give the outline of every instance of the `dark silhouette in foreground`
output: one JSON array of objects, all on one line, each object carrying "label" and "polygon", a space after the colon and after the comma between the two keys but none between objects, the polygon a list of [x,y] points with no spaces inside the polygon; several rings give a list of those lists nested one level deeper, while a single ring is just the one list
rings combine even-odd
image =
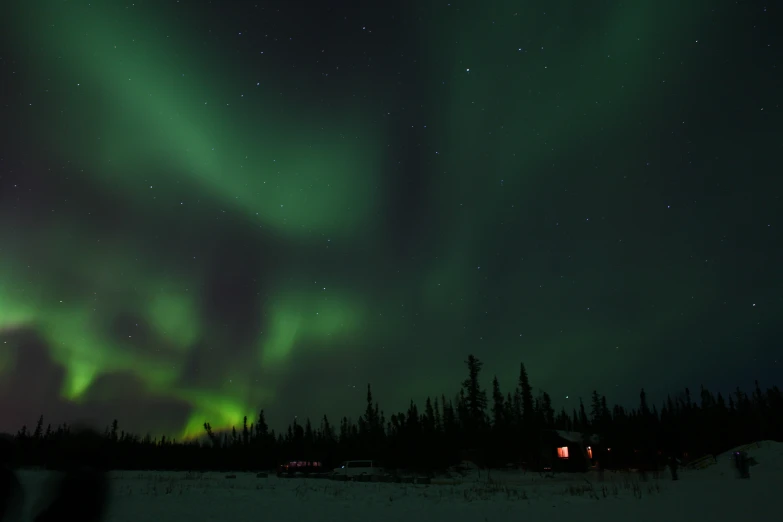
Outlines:
[{"label": "dark silhouette in foreground", "polygon": [[672,480],[674,481],[678,480],[678,472],[679,462],[676,455],[671,455],[669,461],[669,466],[671,474]]},{"label": "dark silhouette in foreground", "polygon": [[21,509],[23,501],[23,492],[19,481],[14,472],[5,465],[0,468],[0,521],[7,520],[12,520],[17,518]]},{"label": "dark silhouette in foreground", "polygon": [[746,479],[750,478],[749,468],[751,464],[750,460],[746,451],[743,450],[735,452],[734,456],[734,460],[736,468],[738,473],[738,477],[742,479]]},{"label": "dark silhouette in foreground", "polygon": [[0,437],[0,521],[17,519],[23,505],[23,491],[20,483],[14,471],[10,466],[11,453],[12,447],[10,441]]},{"label": "dark silhouette in foreground", "polygon": [[49,495],[45,497],[47,504],[35,518],[35,522],[64,522],[68,521],[97,522],[103,519],[108,499],[108,479],[104,469],[102,457],[103,438],[93,431],[85,430],[79,432],[72,440],[72,448],[67,460],[63,462],[62,471],[49,485]]}]

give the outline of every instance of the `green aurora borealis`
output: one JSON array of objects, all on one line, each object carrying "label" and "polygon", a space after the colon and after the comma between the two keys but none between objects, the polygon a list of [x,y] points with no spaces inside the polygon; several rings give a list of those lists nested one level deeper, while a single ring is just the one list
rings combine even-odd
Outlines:
[{"label": "green aurora borealis", "polygon": [[[0,430],[17,428],[42,413],[54,419],[118,419],[126,428],[189,435],[201,433],[204,421],[228,427],[266,407],[275,426],[298,416],[357,415],[367,381],[386,410],[400,409],[412,398],[456,391],[468,351],[485,361],[487,373],[509,384],[524,359],[536,384],[552,392],[559,406],[596,388],[620,401],[644,386],[656,392],[709,380],[733,388],[736,377],[781,376],[771,341],[781,311],[779,215],[781,182],[757,152],[780,144],[780,110],[771,99],[780,77],[765,77],[770,56],[761,51],[749,62],[730,38],[738,6],[708,10],[701,4],[643,1],[586,8],[574,0],[546,9],[543,2],[416,3],[345,11],[263,2],[237,2],[221,9],[206,2],[39,1],[20,2],[3,24],[5,121],[15,122],[0,167],[0,408]],[[753,93],[738,96],[734,76],[755,77]],[[724,78],[727,58],[741,71]]]}]

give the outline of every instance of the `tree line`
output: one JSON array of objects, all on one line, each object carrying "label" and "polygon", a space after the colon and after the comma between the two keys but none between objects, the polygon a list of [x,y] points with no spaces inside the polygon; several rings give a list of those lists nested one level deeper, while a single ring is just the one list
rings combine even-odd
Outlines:
[{"label": "tree line", "polygon": [[387,416],[373,398],[371,386],[367,386],[366,409],[355,421],[345,416],[335,425],[324,415],[317,423],[293,421],[282,433],[269,428],[263,409],[257,416],[227,430],[217,430],[205,421],[203,440],[180,441],[165,437],[141,436],[120,429],[117,419],[101,435],[84,445],[69,425],[47,426],[42,415],[32,431],[25,426],[14,436],[9,454],[13,465],[59,468],[90,453],[89,460],[109,469],[205,470],[267,470],[287,461],[320,461],[326,470],[347,459],[372,459],[389,468],[432,471],[470,460],[486,468],[520,464],[535,470],[542,462],[541,434],[547,430],[561,430],[599,437],[604,468],[651,467],[660,456],[675,456],[685,460],[718,453],[739,445],[759,440],[783,440],[783,395],[777,385],[762,391],[757,381],[751,394],[738,388],[730,394],[713,393],[702,386],[695,397],[688,388],[656,405],[648,403],[644,389],[640,390],[638,406],[630,409],[616,404],[610,407],[605,396],[594,390],[587,406],[581,398],[573,411],[554,410],[551,398],[543,389],[535,393],[523,363],[515,383],[504,393],[496,376],[488,390],[480,385],[482,361],[470,354],[465,362],[467,374],[455,396],[428,397],[421,408],[412,400],[407,409]]}]

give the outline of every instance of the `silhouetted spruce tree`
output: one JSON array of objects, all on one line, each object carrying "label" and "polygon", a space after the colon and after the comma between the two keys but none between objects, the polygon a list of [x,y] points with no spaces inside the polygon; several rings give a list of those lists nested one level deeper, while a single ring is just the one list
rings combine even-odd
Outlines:
[{"label": "silhouetted spruce tree", "polygon": [[425,401],[425,411],[423,419],[423,427],[426,434],[430,435],[434,432],[435,420],[434,410],[431,399],[428,395]]},{"label": "silhouetted spruce tree", "polygon": [[36,426],[33,436],[34,439],[39,440],[42,438],[43,434],[43,415],[41,415],[38,420]]},{"label": "silhouetted spruce tree", "polygon": [[346,446],[349,440],[350,430],[350,426],[349,426],[347,417],[343,417],[341,420],[339,434],[339,442],[341,446]]},{"label": "silhouetted spruce tree", "polygon": [[322,419],[321,426],[320,430],[323,438],[326,443],[331,443],[335,441],[335,434],[333,426],[330,423],[326,415],[324,415]]},{"label": "silhouetted spruce tree", "polygon": [[[691,399],[689,390],[669,396],[658,406],[649,404],[642,389],[636,409],[627,410],[617,404],[610,410],[605,396],[592,392],[589,417],[582,402],[570,415],[563,409],[555,416],[549,396],[542,389],[534,400],[525,397],[526,372],[513,393],[503,394],[498,381],[493,378],[490,420],[486,413],[487,400],[473,401],[473,390],[484,393],[478,383],[478,371],[474,382],[469,377],[459,388],[455,400],[426,398],[422,410],[411,400],[406,411],[392,414],[388,423],[378,403],[372,400],[370,387],[364,414],[355,423],[348,417],[342,417],[338,437],[325,416],[316,430],[307,418],[303,426],[295,419],[278,435],[267,426],[262,410],[257,422],[251,423],[244,417],[241,426],[223,426],[218,434],[205,422],[206,441],[179,441],[163,436],[155,440],[149,435],[142,437],[119,430],[116,419],[108,426],[102,436],[102,462],[118,469],[175,469],[224,470],[267,469],[287,459],[320,459],[328,465],[347,459],[377,457],[387,467],[414,468],[429,471],[457,463],[462,458],[482,457],[478,462],[500,465],[526,445],[519,434],[537,436],[540,428],[596,431],[604,437],[603,446],[612,448],[607,467],[633,467],[643,455],[647,466],[654,466],[657,452],[677,454],[686,459],[722,452],[742,444],[762,439],[783,440],[783,397],[777,386],[763,390],[757,381],[747,394],[739,388],[730,394],[716,394],[702,386],[696,403]],[[13,462],[24,465],[60,466],[71,436],[68,424],[44,427],[41,416],[33,432],[24,425],[14,437]],[[368,438],[374,427],[381,436],[379,441]],[[524,411],[532,412],[532,419],[524,419]],[[528,449],[537,451],[537,440]],[[470,456],[460,457],[468,449]]]},{"label": "silhouetted spruce tree", "polygon": [[212,429],[211,425],[207,422],[205,422],[203,426],[207,435],[213,446],[214,447],[218,447],[219,443],[217,438]]},{"label": "silhouetted spruce tree", "polygon": [[468,429],[476,434],[483,428],[485,424],[487,405],[487,392],[482,389],[479,380],[479,375],[484,364],[473,355],[468,355],[468,359],[465,362],[468,368],[468,378],[462,382],[462,388],[464,391],[466,414],[467,412]]},{"label": "silhouetted spruce tree", "polygon": [[464,433],[469,427],[470,423],[470,414],[464,388],[460,390],[455,399],[456,407],[456,414],[460,430],[460,433]]},{"label": "silhouetted spruce tree", "polygon": [[435,464],[437,457],[435,453],[437,448],[436,439],[435,418],[434,409],[431,398],[428,396],[425,400],[424,414],[420,416],[421,428],[420,454],[427,468],[431,469]]},{"label": "silhouetted spruce tree", "polygon": [[646,399],[646,394],[643,388],[642,388],[640,392],[640,413],[645,417],[649,416],[650,411],[649,410]]},{"label": "silhouetted spruce tree", "polygon": [[373,402],[371,386],[368,382],[367,388],[366,403],[364,415],[359,418],[359,430],[364,448],[365,454],[375,459],[382,450],[384,430],[384,423],[381,417],[378,404]]},{"label": "silhouetted spruce tree", "polygon": [[441,433],[442,431],[442,422],[440,410],[439,405],[437,398],[433,403],[434,413],[434,428],[436,432]]},{"label": "silhouetted spruce tree", "polygon": [[269,434],[269,428],[265,418],[265,413],[263,409],[261,409],[255,423],[256,436],[259,441],[265,442]]},{"label": "silhouetted spruce tree", "polygon": [[603,427],[602,416],[601,400],[597,390],[593,390],[591,397],[591,410],[590,415],[591,421],[595,431],[601,431]]},{"label": "silhouetted spruce tree", "polygon": [[492,384],[492,395],[493,399],[492,416],[492,420],[493,428],[497,433],[501,433],[505,428],[505,407],[504,398],[500,388],[497,376],[494,376]]},{"label": "silhouetted spruce tree", "polygon": [[611,413],[607,405],[606,397],[602,395],[601,400],[601,409],[602,421],[604,426],[608,426],[611,422],[612,418],[611,417]]},{"label": "silhouetted spruce tree", "polygon": [[562,429],[568,431],[572,431],[576,430],[576,426],[574,424],[573,417],[567,414],[567,413],[564,407],[561,412],[562,420]]},{"label": "silhouetted spruce tree", "polygon": [[514,402],[511,392],[507,392],[504,401],[504,418],[506,422],[507,427],[507,431],[509,431],[509,435],[512,436],[511,432],[518,423]]},{"label": "silhouetted spruce tree", "polygon": [[518,456],[525,460],[530,465],[534,465],[540,456],[538,451],[540,432],[539,434],[540,427],[535,426],[535,420],[534,401],[532,391],[527,371],[524,363],[520,363],[520,369],[516,394],[517,406],[518,424],[516,430],[522,454]]},{"label": "silhouetted spruce tree", "polygon": [[579,431],[587,435],[590,430],[590,426],[582,398],[580,396],[579,403]]},{"label": "silhouetted spruce tree", "polygon": [[292,424],[293,429],[292,432],[293,437],[289,445],[289,458],[299,460],[306,459],[305,452],[305,433],[304,428],[295,417]]},{"label": "silhouetted spruce tree", "polygon": [[701,409],[706,412],[714,403],[714,399],[711,395],[709,391],[705,388],[703,384],[700,387],[700,391]]},{"label": "silhouetted spruce tree", "polygon": [[522,436],[523,415],[522,396],[520,391],[519,386],[517,386],[513,395],[513,400],[512,404],[513,410],[514,428],[518,437]]},{"label": "silhouetted spruce tree", "polygon": [[444,445],[442,449],[444,454],[457,454],[460,449],[460,438],[458,433],[460,429],[458,418],[452,401],[447,401],[445,395],[441,395],[441,402],[443,431]]},{"label": "silhouetted spruce tree", "polygon": [[309,417],[307,417],[304,428],[304,432],[303,437],[306,442],[310,443],[314,442],[314,433]]},{"label": "silhouetted spruce tree", "polygon": [[421,418],[419,414],[418,409],[414,402],[411,399],[405,420],[404,427],[404,437],[405,443],[404,445],[406,457],[405,459],[407,468],[422,468],[423,450],[418,443],[422,437],[422,431]]},{"label": "silhouetted spruce tree", "polygon": [[518,384],[518,391],[521,401],[521,415],[523,425],[527,425],[530,427],[524,429],[532,429],[532,425],[534,417],[534,413],[532,388],[530,384],[529,379],[524,363],[521,363]]},{"label": "silhouetted spruce tree", "polygon": [[508,429],[509,425],[506,416],[506,406],[505,399],[501,391],[497,376],[494,376],[492,383],[492,417],[491,434],[489,434],[487,442],[492,450],[487,453],[488,463],[492,465],[498,465],[509,459],[509,457],[513,459],[513,455],[508,455]]},{"label": "silhouetted spruce tree", "polygon": [[543,422],[543,427],[551,430],[554,426],[554,411],[550,395],[547,392],[543,391],[541,393],[541,407]]},{"label": "silhouetted spruce tree", "polygon": [[112,422],[110,432],[110,438],[113,442],[117,442],[119,434],[118,433],[118,421],[119,420],[115,419]]},{"label": "silhouetted spruce tree", "polygon": [[758,380],[755,380],[754,382],[753,401],[755,406],[760,408],[764,407],[765,400],[764,399],[764,395],[761,391]]}]

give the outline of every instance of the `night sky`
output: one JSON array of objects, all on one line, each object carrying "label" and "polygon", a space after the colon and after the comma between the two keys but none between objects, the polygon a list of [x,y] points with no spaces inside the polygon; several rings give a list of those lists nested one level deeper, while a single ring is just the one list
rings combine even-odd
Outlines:
[{"label": "night sky", "polygon": [[514,387],[520,362],[526,363],[534,388],[543,388],[568,411],[595,388],[612,402],[635,406],[641,386],[656,403],[668,392],[703,385],[722,390],[783,382],[781,342],[783,217],[783,41],[773,29],[775,3],[684,0],[587,1],[390,1],[24,0],[0,10],[0,430],[15,431],[43,413],[50,422],[88,420],[102,426],[117,417],[122,428],[141,433],[200,434],[205,421],[222,428],[264,409],[277,430],[294,418],[361,414],[368,381],[387,416],[428,395],[454,395],[466,373],[464,361],[469,352],[484,360],[483,384],[497,374],[504,392]]}]

